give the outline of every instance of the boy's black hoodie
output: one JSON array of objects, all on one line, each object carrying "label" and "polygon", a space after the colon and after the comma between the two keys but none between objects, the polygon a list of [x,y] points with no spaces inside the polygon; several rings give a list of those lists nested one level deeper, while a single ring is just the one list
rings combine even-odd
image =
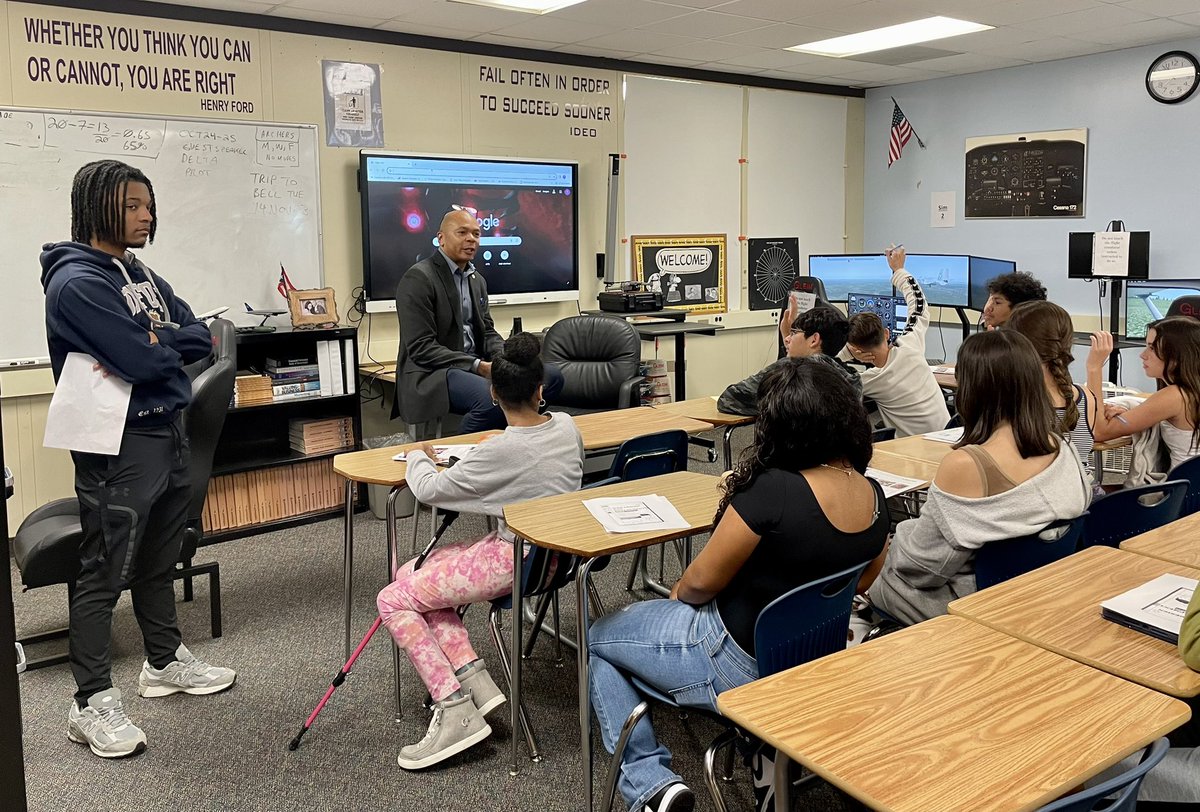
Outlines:
[{"label": "boy's black hoodie", "polygon": [[[196,319],[188,304],[175,296],[170,286],[155,274],[152,280],[145,266],[128,251],[123,263],[111,255],[81,243],[62,242],[43,246],[41,257],[42,282],[46,295],[46,326],[53,373],[57,382],[68,352],[83,352],[95,357],[108,371],[133,385],[126,425],[130,428],[166,425],[191,401],[191,387],[182,365],[202,359],[212,350],[209,329]],[[179,323],[179,329],[164,327],[154,330],[159,342],[153,345],[148,338],[152,328],[147,310],[154,310],[162,321]],[[132,285],[127,283],[121,267],[127,270]]]}]

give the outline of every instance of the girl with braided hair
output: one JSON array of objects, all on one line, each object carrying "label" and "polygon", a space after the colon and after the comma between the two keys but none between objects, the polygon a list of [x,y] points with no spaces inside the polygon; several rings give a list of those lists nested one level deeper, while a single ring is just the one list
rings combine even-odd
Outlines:
[{"label": "girl with braided hair", "polygon": [[1070,315],[1060,306],[1048,301],[1026,301],[1014,308],[1004,327],[1020,333],[1030,340],[1040,359],[1046,390],[1055,414],[1056,428],[1075,448],[1085,472],[1095,481],[1091,461],[1094,442],[1093,427],[1096,422],[1097,402],[1085,388],[1073,383],[1068,367],[1074,360],[1072,354],[1073,326]]}]

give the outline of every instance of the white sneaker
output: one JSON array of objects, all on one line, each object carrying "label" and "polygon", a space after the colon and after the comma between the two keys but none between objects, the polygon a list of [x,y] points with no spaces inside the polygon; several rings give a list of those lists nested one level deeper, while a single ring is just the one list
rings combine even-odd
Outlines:
[{"label": "white sneaker", "polygon": [[143,731],[131,723],[123,709],[120,690],[115,687],[89,696],[87,707],[80,709],[76,701],[72,700],[68,718],[68,737],[75,742],[88,744],[93,753],[104,758],[116,758],[128,756],[142,751],[146,748],[147,740]]},{"label": "white sneaker", "polygon": [[180,692],[196,695],[212,694],[228,689],[236,680],[236,672],[231,669],[211,665],[197,658],[181,643],[176,652],[176,660],[160,670],[152,667],[145,661],[139,679],[138,692],[141,697],[161,697]]},{"label": "white sneaker", "polygon": [[464,692],[469,693],[475,706],[482,715],[487,715],[507,702],[507,696],[494,682],[482,660],[472,664],[467,672],[458,678]]},{"label": "white sneaker", "polygon": [[491,734],[492,730],[468,695],[458,699],[448,699],[434,704],[433,716],[426,734],[422,740],[415,744],[402,747],[397,758],[398,765],[407,770],[416,770],[432,766],[484,740]]}]

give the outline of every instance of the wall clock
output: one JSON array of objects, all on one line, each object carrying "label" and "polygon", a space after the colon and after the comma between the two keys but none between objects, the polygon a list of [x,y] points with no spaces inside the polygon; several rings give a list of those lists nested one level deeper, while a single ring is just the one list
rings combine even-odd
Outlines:
[{"label": "wall clock", "polygon": [[1157,58],[1148,69],[1145,80],[1147,91],[1153,99],[1162,103],[1171,104],[1182,102],[1192,95],[1198,85],[1197,58],[1190,53],[1182,51],[1170,51]]}]

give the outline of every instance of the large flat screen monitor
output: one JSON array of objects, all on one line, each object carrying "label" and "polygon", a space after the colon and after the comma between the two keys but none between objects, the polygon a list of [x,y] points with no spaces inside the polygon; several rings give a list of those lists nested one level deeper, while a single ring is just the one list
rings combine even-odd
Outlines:
[{"label": "large flat screen monitor", "polygon": [[486,281],[492,304],[505,304],[578,299],[579,275],[578,250],[578,167],[577,163],[477,157],[446,157],[362,151],[359,174],[362,208],[364,287],[368,312],[394,311],[396,282],[411,265],[437,252],[436,235],[443,216],[456,209],[469,211],[480,223],[481,239],[473,264]]},{"label": "large flat screen monitor", "polygon": [[967,307],[969,296],[969,258],[963,255],[921,254],[908,254],[905,263],[905,270],[914,277],[923,289],[927,302],[933,306],[958,307]]},{"label": "large flat screen monitor", "polygon": [[[1071,232],[1069,236],[1068,257],[1068,278],[1075,279],[1103,278],[1093,276],[1093,232]],[[1150,232],[1145,231],[1130,232],[1128,271],[1127,277],[1102,277],[1106,278],[1149,279],[1149,252]]]},{"label": "large flat screen monitor", "polygon": [[884,254],[849,254],[845,255],[809,255],[809,275],[821,279],[830,302],[846,302],[851,292],[889,296],[894,292],[891,282],[892,273]]},{"label": "large flat screen monitor", "polygon": [[987,286],[990,281],[996,277],[1016,271],[1016,261],[970,256],[969,261],[969,285],[968,308],[982,312],[990,295]]},{"label": "large flat screen monitor", "polygon": [[1126,316],[1125,336],[1129,339],[1140,340],[1146,337],[1146,327],[1150,322],[1166,317],[1167,311],[1175,300],[1183,296],[1200,296],[1200,280],[1153,280],[1130,280],[1125,288]]}]

